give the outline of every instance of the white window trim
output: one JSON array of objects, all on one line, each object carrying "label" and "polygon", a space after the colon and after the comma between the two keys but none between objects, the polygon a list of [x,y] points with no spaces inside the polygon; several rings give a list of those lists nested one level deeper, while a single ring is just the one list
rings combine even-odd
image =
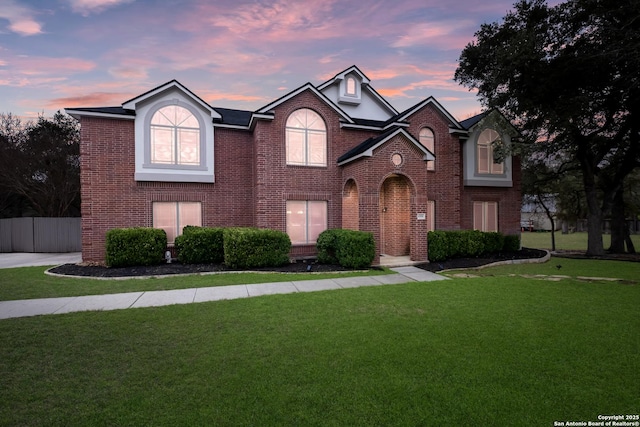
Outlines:
[{"label": "white window trim", "polygon": [[[154,100],[136,105],[135,132],[135,181],[195,182],[202,183],[214,183],[214,139],[213,124],[209,113],[205,111],[190,98],[186,96],[179,89],[174,89],[157,96]],[[178,105],[187,109],[196,117],[200,126],[200,165],[158,164],[151,163],[150,148],[150,124],[152,116],[158,109],[168,105]]]},{"label": "white window trim", "polygon": [[[327,167],[328,163],[328,135],[326,123],[321,115],[314,110],[307,108],[300,108],[290,113],[285,124],[285,161],[287,166],[316,167]],[[287,127],[292,114],[303,110],[307,110],[312,112],[317,115],[324,125],[324,130],[304,128]],[[304,163],[291,162],[289,159],[289,130],[296,131],[303,131],[304,135]],[[310,152],[309,147],[310,143],[309,138],[310,134],[314,134],[318,135],[322,133],[324,134],[324,163],[320,164],[310,163]]]},{"label": "white window trim", "polygon": [[[485,232],[495,232],[499,231],[499,210],[498,202],[493,201],[493,202],[484,201],[484,202],[477,201],[473,203],[473,229]],[[489,205],[495,206],[495,224],[489,224],[489,214],[488,216]],[[476,224],[476,209],[481,209],[482,217],[482,224]]]},{"label": "white window trim", "polygon": [[[202,226],[202,202],[173,202],[157,201],[153,201],[152,204],[152,223],[154,228],[162,228],[156,226],[156,219],[153,213],[155,210],[155,204],[173,204],[175,208],[176,218],[175,230],[174,231],[176,237],[182,235],[183,229],[185,225],[191,225]],[[186,224],[181,227],[180,216],[180,205],[183,203],[187,203],[191,204],[196,203],[199,205],[200,211],[200,224]],[[167,240],[169,245],[173,245],[175,241],[171,241]]]},{"label": "white window trim", "polygon": [[145,155],[143,168],[172,169],[187,170],[206,170],[206,133],[204,121],[195,108],[187,104],[177,105],[188,110],[198,121],[200,134],[199,153],[200,160],[199,165],[185,165],[177,163],[170,164],[162,163],[152,163],[151,158],[151,121],[154,115],[162,108],[176,104],[171,101],[164,101],[155,104],[153,109],[148,112],[145,117],[145,136],[144,145]]},{"label": "white window trim", "polygon": [[[285,211],[289,210],[288,204],[291,202],[298,203],[305,203],[305,242],[292,242],[292,246],[302,246],[315,244],[317,240],[309,241],[309,203],[324,203],[325,211],[325,219],[324,230],[328,229],[328,217],[329,213],[328,206],[328,202],[321,200],[287,200],[285,204]],[[285,218],[285,226],[289,235],[289,223],[288,218]]]},{"label": "white window trim", "polygon": [[[478,136],[475,144],[476,162],[475,171],[477,176],[489,176],[502,177],[506,176],[506,171],[505,161],[498,163],[494,163],[494,146],[492,142],[486,143],[480,143],[480,139],[485,131],[492,131],[499,135],[499,133],[493,129],[484,129]],[[480,150],[481,146],[487,148],[487,159],[488,171],[480,171]],[[499,166],[500,172],[493,170]]]},{"label": "white window trim", "polygon": [[[435,133],[429,126],[425,126],[420,129],[418,134],[418,138],[420,143],[432,153],[435,155]],[[432,145],[433,146],[429,147],[424,143],[421,135],[423,130],[427,130],[431,132],[431,141]],[[427,161],[427,171],[435,171],[435,160]]]}]

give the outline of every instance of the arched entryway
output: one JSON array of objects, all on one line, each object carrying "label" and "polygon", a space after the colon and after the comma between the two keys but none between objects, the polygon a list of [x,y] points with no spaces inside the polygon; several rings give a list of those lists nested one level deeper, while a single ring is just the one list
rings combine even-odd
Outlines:
[{"label": "arched entryway", "polygon": [[407,178],[403,176],[394,174],[388,177],[383,183],[380,192],[380,238],[381,236],[380,249],[382,254],[390,256],[405,256],[410,255],[410,230],[411,208],[411,186]]},{"label": "arched entryway", "polygon": [[343,190],[342,207],[342,229],[359,230],[359,194],[357,185],[353,179],[349,179],[346,183]]}]

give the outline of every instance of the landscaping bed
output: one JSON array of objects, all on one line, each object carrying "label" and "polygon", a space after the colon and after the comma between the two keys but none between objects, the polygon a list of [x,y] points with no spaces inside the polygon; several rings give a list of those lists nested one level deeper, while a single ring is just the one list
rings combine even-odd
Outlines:
[{"label": "landscaping bed", "polygon": [[101,265],[89,265],[81,263],[77,264],[65,264],[48,270],[52,273],[64,275],[88,277],[127,277],[168,275],[177,274],[192,274],[212,272],[256,271],[289,273],[352,271],[339,265],[327,264],[317,264],[314,259],[307,261],[299,261],[291,263],[278,267],[269,267],[246,269],[234,269],[230,268],[224,264],[185,264],[175,261],[171,263],[164,263],[156,265],[146,266],[120,267],[108,267]]},{"label": "landscaping bed", "polygon": [[503,261],[530,259],[536,259],[544,257],[548,252],[539,249],[523,248],[519,251],[511,252],[501,252],[486,254],[478,257],[470,258],[454,258],[446,260],[417,265],[417,267],[428,271],[435,272],[454,269],[474,268],[493,263]]},{"label": "landscaping bed", "polygon": [[[149,266],[119,267],[106,267],[101,265],[73,264],[66,264],[53,268],[50,272],[63,275],[91,277],[125,277],[148,276],[179,274],[192,274],[210,272],[231,272],[240,270],[230,268],[223,264],[185,264],[178,262],[172,262]],[[519,259],[541,258],[546,255],[546,251],[525,248],[516,252],[504,252],[492,254],[476,258],[460,258],[431,263],[416,265],[418,267],[428,271],[437,272],[443,270],[463,268],[472,268],[500,261]],[[258,271],[288,273],[323,272],[350,271],[354,270],[334,264],[320,264],[313,260],[302,260],[277,267],[252,268],[248,271]]]}]

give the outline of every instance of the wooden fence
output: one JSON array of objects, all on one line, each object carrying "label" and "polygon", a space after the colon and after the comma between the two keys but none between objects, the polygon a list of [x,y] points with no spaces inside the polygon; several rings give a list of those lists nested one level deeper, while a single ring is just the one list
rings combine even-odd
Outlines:
[{"label": "wooden fence", "polygon": [[0,252],[32,252],[36,253],[71,252],[81,252],[81,218],[57,218],[25,217],[19,218],[0,219]]}]

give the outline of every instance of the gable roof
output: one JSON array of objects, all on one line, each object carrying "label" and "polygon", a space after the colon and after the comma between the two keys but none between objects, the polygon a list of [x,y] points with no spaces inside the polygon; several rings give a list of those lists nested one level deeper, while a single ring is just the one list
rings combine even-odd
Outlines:
[{"label": "gable roof", "polygon": [[268,113],[278,106],[285,102],[306,91],[309,91],[313,93],[330,107],[344,120],[350,123],[353,123],[353,119],[315,87],[311,83],[307,83],[257,110],[256,113],[260,114],[264,114]]},{"label": "gable roof", "polygon": [[463,127],[468,131],[472,131],[474,127],[480,123],[486,118],[493,115],[498,117],[496,118],[504,125],[505,125],[509,128],[511,136],[520,136],[520,132],[499,110],[495,109],[491,109],[464,120],[460,122]]},{"label": "gable roof", "polygon": [[464,128],[432,95],[426,99],[398,114],[394,119],[396,121],[404,121],[408,119],[408,117],[428,105],[433,105],[449,122],[450,127],[461,130],[466,128]]},{"label": "gable roof", "polygon": [[363,157],[373,157],[373,151],[397,135],[402,135],[420,150],[424,155],[423,160],[428,161],[436,160],[434,154],[426,148],[403,128],[394,128],[376,137],[372,137],[364,141],[360,144],[346,152],[337,159],[338,165],[343,165]]},{"label": "gable roof", "polygon": [[349,74],[357,74],[361,81],[362,88],[366,90],[393,115],[398,114],[397,110],[370,85],[370,79],[355,65],[353,65],[345,70],[344,70],[322,84],[318,85],[317,89],[322,91],[328,87],[343,80]]},{"label": "gable roof", "polygon": [[135,110],[136,105],[144,101],[169,90],[175,88],[181,91],[204,109],[209,112],[212,118],[217,119],[221,119],[220,114],[215,111],[209,104],[196,95],[194,93],[179,82],[174,79],[166,83],[150,90],[123,103],[122,106],[125,109]]}]

